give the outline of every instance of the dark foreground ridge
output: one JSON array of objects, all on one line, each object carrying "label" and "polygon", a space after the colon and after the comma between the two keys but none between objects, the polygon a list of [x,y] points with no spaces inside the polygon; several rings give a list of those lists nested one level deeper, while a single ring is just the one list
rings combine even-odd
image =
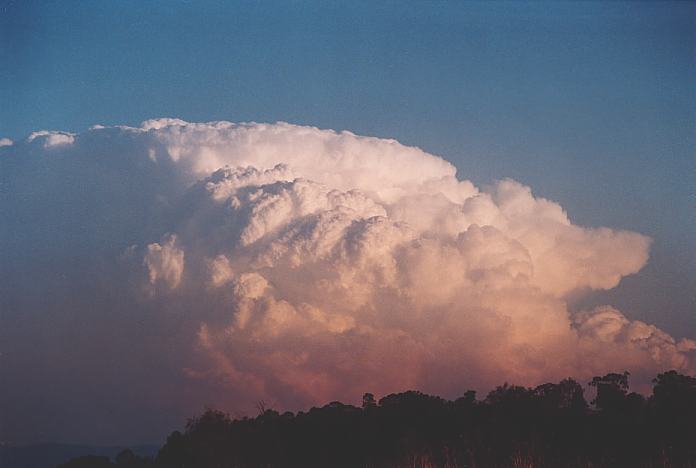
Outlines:
[{"label": "dark foreground ridge", "polygon": [[590,407],[585,401],[582,385],[571,379],[530,388],[504,384],[492,391],[482,400],[477,400],[472,390],[452,401],[414,391],[389,395],[376,402],[372,394],[365,394],[361,408],[336,402],[296,414],[261,408],[256,418],[233,419],[219,411],[209,410],[188,422],[184,432],[173,432],[154,458],[136,456],[131,451],[122,451],[112,463],[107,457],[87,456],[73,459],[58,468],[86,468],[117,467],[142,468],[331,467],[696,467],[696,378],[669,371],[654,378],[653,394],[648,398],[629,392],[628,373],[597,376],[588,384],[598,392]]}]

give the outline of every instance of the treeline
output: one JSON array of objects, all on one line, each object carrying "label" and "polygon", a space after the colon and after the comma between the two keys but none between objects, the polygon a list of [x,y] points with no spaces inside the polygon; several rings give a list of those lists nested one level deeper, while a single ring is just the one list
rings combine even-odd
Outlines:
[{"label": "treeline", "polygon": [[472,390],[452,402],[415,391],[389,395],[377,401],[372,394],[365,394],[361,408],[336,402],[296,414],[261,408],[260,414],[254,418],[232,419],[221,411],[209,410],[188,421],[184,432],[173,432],[155,458],[142,458],[124,450],[112,463],[107,457],[79,457],[58,468],[211,468],[258,467],[696,467],[696,378],[670,371],[656,376],[652,395],[648,398],[629,391],[628,373],[613,373],[595,378],[588,384],[596,389],[596,397],[588,404],[579,383],[570,379],[529,388],[505,384],[492,391],[481,401]]}]

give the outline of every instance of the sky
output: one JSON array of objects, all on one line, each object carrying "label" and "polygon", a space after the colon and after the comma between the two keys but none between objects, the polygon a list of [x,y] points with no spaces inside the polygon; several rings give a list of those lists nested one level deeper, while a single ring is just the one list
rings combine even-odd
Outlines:
[{"label": "sky", "polygon": [[[529,259],[520,258],[515,246],[499,247],[518,274],[532,275],[523,298],[499,292],[500,303],[479,305],[500,312],[512,300],[548,311],[548,327],[564,328],[569,313],[579,332],[576,352],[586,357],[587,372],[600,371],[592,356],[608,351],[593,342],[607,342],[606,328],[595,326],[602,316],[644,335],[641,323],[652,324],[676,340],[696,337],[696,65],[696,4],[684,2],[539,3],[505,2],[23,2],[1,1],[0,6],[0,137],[9,139],[0,175],[4,189],[2,247],[4,369],[19,383],[2,393],[3,407],[34,408],[24,422],[14,412],[1,437],[10,441],[152,442],[206,403],[230,406],[264,391],[288,408],[331,397],[345,381],[330,379],[336,362],[311,362],[305,370],[317,378],[318,393],[302,388],[296,377],[279,375],[280,364],[248,343],[253,330],[267,335],[269,349],[292,350],[263,324],[248,328],[240,317],[252,310],[271,319],[283,303],[321,323],[323,333],[344,333],[362,324],[354,306],[329,319],[284,280],[287,266],[261,270],[244,259],[258,229],[298,223],[297,214],[333,213],[335,199],[315,187],[285,187],[296,175],[350,195],[353,188],[365,191],[368,201],[345,195],[364,236],[374,231],[360,220],[383,215],[391,223],[410,223],[418,234],[381,234],[385,244],[436,238],[433,252],[447,252],[451,231],[461,210],[528,249]],[[229,221],[245,244],[231,249],[213,223],[186,210],[212,202],[190,187],[201,179],[235,192],[230,197],[259,216]],[[409,311],[425,311],[412,292],[452,305],[460,298],[420,286],[435,276],[427,262],[445,262],[409,251],[393,253],[393,280],[408,297]],[[313,194],[310,212],[294,207],[286,217],[261,213],[240,183],[243,178],[270,198],[289,193]],[[296,127],[194,127],[177,121],[140,123],[163,116],[194,122],[283,122],[396,140],[404,147]],[[357,148],[379,161],[368,169],[382,177],[378,182],[346,162],[336,179],[302,163],[293,152],[321,165],[335,154],[353,155]],[[480,366],[480,358],[464,362],[446,362],[428,378],[416,373],[375,383],[379,391],[441,379],[455,366]],[[453,393],[460,384],[484,387],[502,381],[511,364],[497,357],[490,376],[431,385],[430,390]],[[324,348],[318,331],[293,335],[290,341],[340,357],[351,343]],[[238,340],[227,344],[217,306],[234,303]],[[363,325],[382,331],[385,344],[396,328],[410,330],[417,322],[370,318]],[[213,174],[223,163],[253,165],[263,175]],[[492,200],[486,215],[463,208],[476,190]],[[276,242],[295,246],[310,229],[268,233]],[[428,335],[411,337],[413,358],[442,331],[430,327]],[[488,337],[468,308],[455,325]],[[560,375],[577,363],[566,356],[537,378]],[[179,393],[160,400],[146,390],[151,379],[155,389],[181,385]],[[369,304],[379,312],[405,299],[381,294]],[[468,269],[476,262],[467,249],[474,234],[456,244]],[[274,156],[260,156],[243,143],[248,136],[264,144]],[[644,357],[620,347],[638,369],[656,370]],[[360,335],[371,357],[384,355],[379,340]],[[185,308],[199,301],[212,311],[200,319],[190,317]],[[552,242],[558,259],[535,255],[538,243]],[[507,212],[509,193],[533,214]],[[61,424],[61,406],[78,411],[74,425]],[[564,354],[551,338],[539,342],[540,351]],[[402,264],[427,273],[419,280],[403,277]],[[350,370],[357,383],[370,382],[375,373]],[[253,363],[262,373],[241,370],[230,359]],[[365,271],[322,259],[333,271]],[[230,283],[230,293],[193,293]],[[134,162],[132,154],[160,164],[156,170]],[[135,430],[133,421],[144,413],[154,422]],[[483,230],[485,245],[501,245],[496,234]],[[540,237],[524,237],[513,225],[515,220]],[[442,193],[427,184],[427,177],[442,178]],[[566,219],[540,199],[551,199],[568,215]],[[114,373],[126,369],[126,381],[111,385]],[[67,376],[74,378],[50,391],[44,387]],[[153,329],[181,341],[162,339],[151,340]],[[545,237],[551,233],[568,242],[562,248]],[[587,250],[585,261],[560,260]],[[569,228],[550,227],[538,220],[549,218]],[[70,133],[29,136],[44,129]],[[120,421],[107,428],[105,413]],[[394,152],[413,162],[402,167]],[[289,168],[265,174],[279,162]],[[368,286],[349,283],[352,294]],[[442,196],[459,208],[443,208]],[[301,255],[294,263],[316,265]],[[500,211],[508,221],[486,217]],[[577,231],[576,226],[614,230]],[[318,278],[299,276],[305,286]],[[529,291],[541,287],[543,300]],[[536,199],[524,198],[527,185]],[[239,398],[225,397],[231,387]],[[383,361],[398,366],[397,356]],[[569,283],[554,279],[560,271]],[[89,155],[103,155],[97,165]]]}]

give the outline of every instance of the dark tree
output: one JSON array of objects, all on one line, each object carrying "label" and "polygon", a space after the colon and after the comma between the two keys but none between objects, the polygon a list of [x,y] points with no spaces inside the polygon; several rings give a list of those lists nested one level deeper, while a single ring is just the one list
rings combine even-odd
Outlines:
[{"label": "dark tree", "polygon": [[189,421],[183,432],[173,432],[154,460],[139,457],[128,450],[119,453],[112,464],[106,457],[79,457],[59,468],[193,468],[312,467],[510,467],[696,467],[696,378],[669,371],[655,377],[653,393],[649,400],[637,393],[629,393],[628,373],[613,373],[593,378],[589,385],[598,391],[592,410],[586,403],[581,385],[571,378],[530,388],[505,384],[493,390],[482,400],[477,400],[475,392],[468,391],[452,402],[416,391],[390,394],[377,401],[371,393],[364,394],[361,408],[336,402],[295,414],[278,412],[263,405],[256,417],[231,419],[227,414],[210,409]]},{"label": "dark tree", "polygon": [[626,371],[622,374],[614,373],[609,373],[602,377],[595,377],[587,384],[596,388],[597,393],[596,397],[592,402],[598,409],[606,411],[617,411],[623,409],[625,398],[629,387],[628,380],[630,373]]},{"label": "dark tree", "polygon": [[373,394],[371,393],[366,393],[363,395],[362,402],[362,407],[363,409],[375,407],[377,406],[377,403]]}]

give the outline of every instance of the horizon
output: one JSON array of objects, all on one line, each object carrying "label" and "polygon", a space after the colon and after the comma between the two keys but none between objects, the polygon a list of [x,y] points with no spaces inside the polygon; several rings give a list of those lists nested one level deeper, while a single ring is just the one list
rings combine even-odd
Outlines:
[{"label": "horizon", "polygon": [[[308,413],[312,410],[323,409],[338,404],[345,406],[365,409],[366,399],[369,395],[376,406],[380,406],[382,401],[412,395],[438,399],[450,404],[455,403],[459,400],[465,400],[478,404],[490,404],[489,400],[490,396],[502,390],[514,390],[520,388],[535,394],[543,387],[547,385],[558,386],[561,382],[569,381],[580,386],[582,392],[579,397],[585,402],[584,410],[589,413],[601,413],[602,411],[595,400],[597,396],[597,388],[593,382],[578,382],[571,375],[558,382],[545,382],[536,386],[520,386],[512,382],[506,382],[496,385],[483,395],[476,390],[464,389],[459,394],[449,398],[434,394],[430,394],[414,389],[408,389],[383,395],[376,395],[370,392],[363,393],[360,398],[353,401],[344,402],[339,400],[327,401],[308,407],[291,410],[273,407],[262,400],[255,403],[253,408],[247,413],[238,412],[232,413],[210,406],[201,407],[196,414],[191,415],[177,427],[173,428],[159,440],[148,443],[115,444],[83,444],[47,441],[14,444],[7,441],[0,441],[0,448],[27,448],[45,446],[112,449],[115,454],[118,450],[128,449],[146,455],[155,448],[159,449],[171,434],[183,430],[192,421],[208,413],[215,413],[223,415],[233,422],[262,417],[268,412],[282,414],[290,413],[294,416],[298,416]],[[632,394],[641,395],[647,404],[655,395],[653,391],[656,384],[652,382],[649,394],[645,392],[645,386],[642,390],[631,388],[630,373],[623,373],[627,377],[628,386],[625,393],[629,398]],[[605,378],[613,374],[620,376],[623,374],[611,372],[604,376],[595,376],[593,380]],[[664,373],[675,372],[669,370]]]}]

